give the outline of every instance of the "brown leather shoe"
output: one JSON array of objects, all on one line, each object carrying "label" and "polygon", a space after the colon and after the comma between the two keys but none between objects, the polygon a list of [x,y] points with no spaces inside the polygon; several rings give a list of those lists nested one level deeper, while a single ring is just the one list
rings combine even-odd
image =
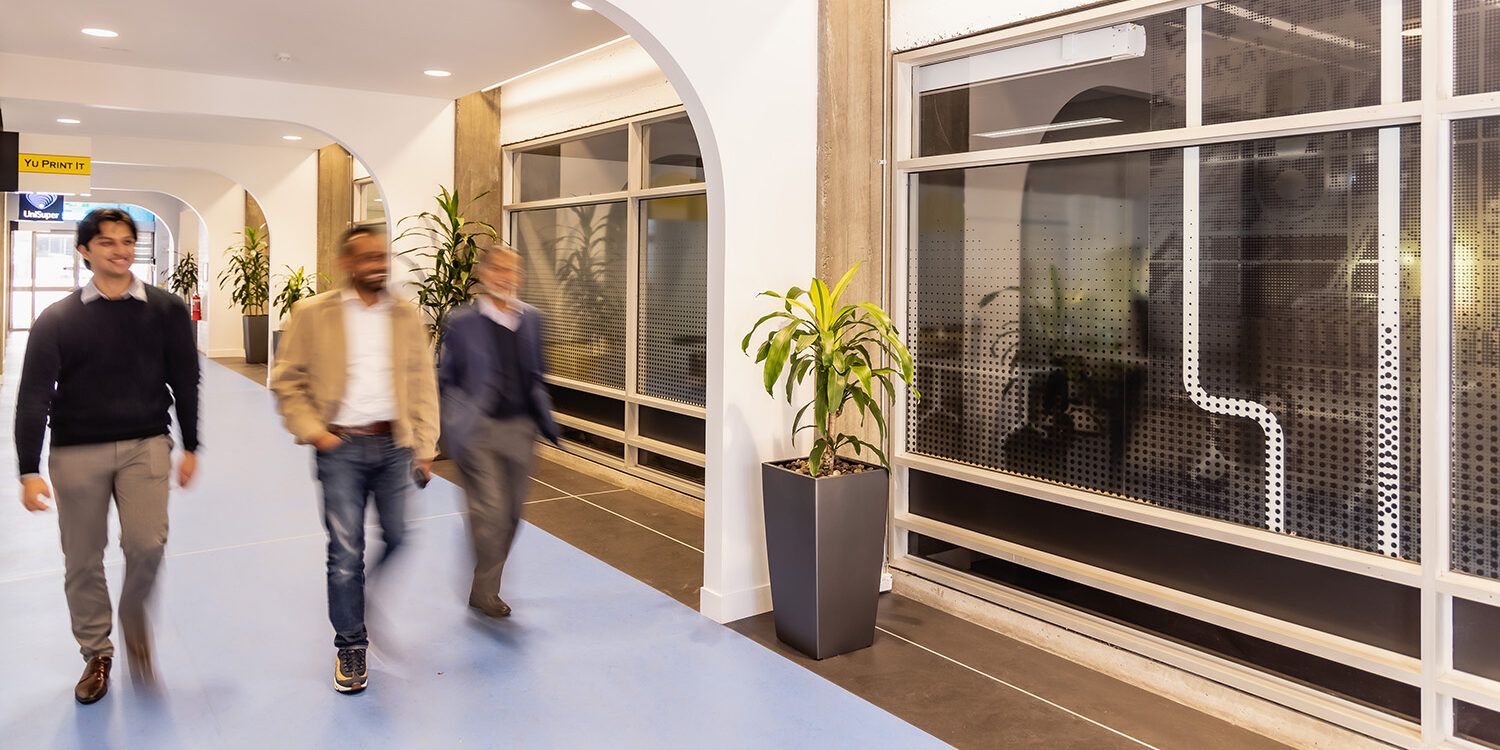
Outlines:
[{"label": "brown leather shoe", "polygon": [[88,705],[96,702],[105,696],[108,690],[109,675],[112,663],[112,658],[107,656],[98,656],[89,660],[84,671],[75,688],[75,697],[78,703]]},{"label": "brown leather shoe", "polygon": [[471,597],[469,606],[490,618],[495,619],[507,617],[511,614],[511,608],[500,597],[496,596],[486,600],[481,600]]}]

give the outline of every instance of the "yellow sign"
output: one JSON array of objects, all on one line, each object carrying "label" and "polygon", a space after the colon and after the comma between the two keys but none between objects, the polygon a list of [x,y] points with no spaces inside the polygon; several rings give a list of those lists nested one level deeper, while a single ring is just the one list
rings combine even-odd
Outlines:
[{"label": "yellow sign", "polygon": [[83,156],[67,156],[20,153],[18,167],[20,173],[60,174],[69,175],[91,175],[91,157]]}]

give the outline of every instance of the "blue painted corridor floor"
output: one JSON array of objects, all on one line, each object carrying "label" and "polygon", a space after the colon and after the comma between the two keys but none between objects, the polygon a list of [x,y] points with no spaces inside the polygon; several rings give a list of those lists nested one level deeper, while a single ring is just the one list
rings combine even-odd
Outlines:
[{"label": "blue painted corridor floor", "polygon": [[[501,624],[478,620],[463,606],[469,558],[458,489],[440,478],[413,499],[407,554],[373,590],[371,688],[360,696],[337,695],[331,688],[333,652],[325,607],[323,538],[309,454],[284,435],[265,389],[211,362],[205,368],[204,446],[197,485],[173,493],[171,539],[157,599],[156,646],[162,689],[155,693],[132,686],[124,659],[116,664],[110,695],[94,706],[77,706],[70,693],[83,664],[68,629],[55,515],[24,512],[15,482],[0,482],[0,748],[256,748],[333,747],[385,748],[942,747],[937,739],[532,526],[522,530],[507,573],[506,596],[516,614]],[[106,563],[116,597],[122,570],[114,531]],[[14,375],[4,378],[2,419],[14,415]]]}]

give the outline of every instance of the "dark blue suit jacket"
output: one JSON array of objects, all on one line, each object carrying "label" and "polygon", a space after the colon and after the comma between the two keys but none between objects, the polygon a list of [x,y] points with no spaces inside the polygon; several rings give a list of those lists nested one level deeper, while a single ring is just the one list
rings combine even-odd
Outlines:
[{"label": "dark blue suit jacket", "polygon": [[[445,325],[440,366],[441,420],[445,449],[460,455],[471,439],[480,419],[491,413],[505,387],[494,344],[493,323],[482,314],[473,303],[451,313]],[[518,303],[522,384],[518,384],[526,398],[528,411],[541,435],[554,444],[558,441],[558,430],[552,415],[552,402],[544,380],[545,364],[542,346],[541,313],[531,306]]]}]

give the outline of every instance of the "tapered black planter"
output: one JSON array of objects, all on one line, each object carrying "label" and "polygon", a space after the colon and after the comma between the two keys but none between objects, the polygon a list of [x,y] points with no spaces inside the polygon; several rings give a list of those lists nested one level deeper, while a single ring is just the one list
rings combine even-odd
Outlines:
[{"label": "tapered black planter", "polygon": [[818,660],[865,648],[873,644],[887,513],[888,487],[886,470],[880,469],[835,477],[814,478],[769,463],[763,464],[764,513],[775,625],[779,640]]},{"label": "tapered black planter", "polygon": [[246,315],[242,317],[244,341],[245,361],[250,364],[262,364],[267,362],[268,338],[268,315]]}]

